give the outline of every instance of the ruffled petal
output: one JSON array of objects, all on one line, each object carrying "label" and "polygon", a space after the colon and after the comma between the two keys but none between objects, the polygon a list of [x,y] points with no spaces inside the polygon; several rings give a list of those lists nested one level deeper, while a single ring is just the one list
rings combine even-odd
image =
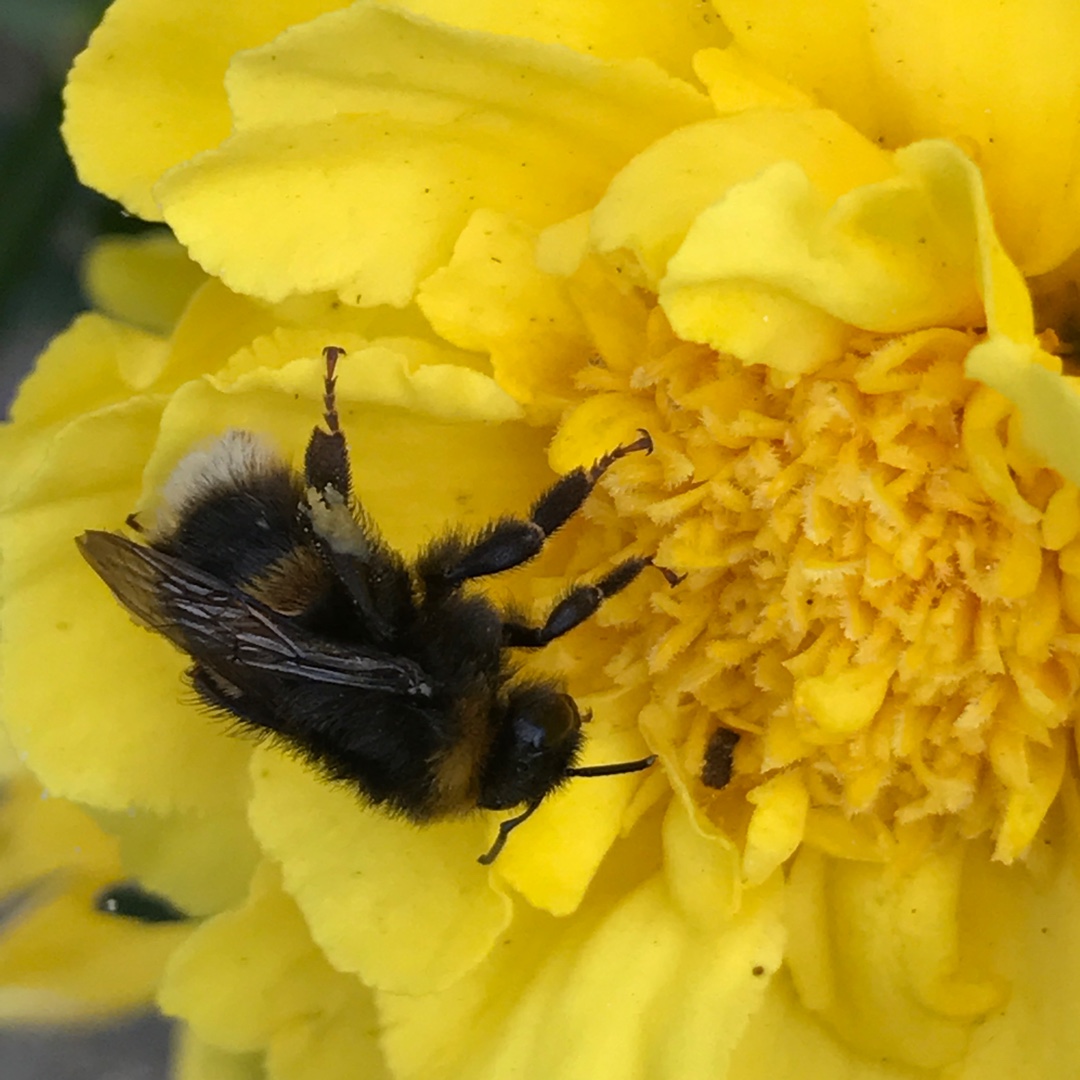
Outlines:
[{"label": "ruffled petal", "polygon": [[370,986],[413,995],[452,984],[482,961],[511,920],[511,901],[491,888],[488,872],[475,861],[486,848],[486,826],[480,818],[431,824],[421,828],[362,807],[356,794],[341,786],[332,787],[296,762],[270,749],[257,752],[253,766],[254,794],[250,809],[252,824],[263,848],[282,864],[285,887],[303,912],[314,938],[335,968],[356,973]]},{"label": "ruffled petal", "polygon": [[336,1010],[324,1016],[308,1017],[294,1025],[281,1029],[272,1040],[266,1058],[268,1080],[354,1080],[358,1076],[368,1080],[392,1080],[378,1044],[379,1032],[377,1015],[370,991],[354,980],[351,991]]},{"label": "ruffled petal", "polygon": [[135,237],[117,236],[103,238],[93,248],[84,265],[84,285],[95,308],[116,320],[157,333],[168,333],[172,329],[195,290],[206,280],[206,275],[187,255],[183,248],[166,232],[152,232]]},{"label": "ruffled petal", "polygon": [[1064,795],[1065,812],[1055,810],[1032,848],[1028,864],[1005,868],[988,860],[984,849],[974,848],[965,860],[959,919],[963,948],[981,968],[997,973],[1009,990],[1009,999],[972,1029],[968,1051],[962,1063],[944,1073],[943,1080],[1006,1080],[1018,1076],[1036,1076],[1050,1080],[1067,1080],[1075,1075],[1080,1055],[1080,1034],[1074,1021],[1080,1002],[1080,932],[1075,915],[1080,899],[1076,834],[1080,819],[1075,777],[1069,777]]},{"label": "ruffled petal", "polygon": [[[3,548],[3,659],[5,722],[9,735],[50,790],[100,807],[122,809],[134,803],[162,811],[234,804],[241,797],[246,746],[218,736],[215,723],[183,701],[183,658],[134,624],[78,554],[73,540],[87,528],[116,528],[138,500],[138,463],[148,460],[155,442],[162,404],[148,395],[95,411],[56,428],[45,447],[38,444],[36,466],[14,505],[0,517],[0,544]],[[61,649],[66,661],[42,679],[40,659]]]},{"label": "ruffled petal", "polygon": [[[966,847],[957,841],[934,850],[915,842],[884,866],[830,858],[803,847],[791,869],[786,908],[789,931],[787,960],[803,1005],[826,1020],[844,1042],[872,1059],[894,1061],[918,1069],[940,1069],[963,1060],[974,1021],[983,1021],[1008,1000],[1009,988],[995,967],[961,949],[962,916],[959,910]],[[979,859],[989,854],[983,847]]]},{"label": "ruffled petal", "polygon": [[202,1041],[189,1028],[178,1026],[174,1044],[173,1072],[177,1080],[265,1080],[264,1056],[260,1054],[235,1054]]},{"label": "ruffled petal", "polygon": [[690,58],[697,49],[724,44],[730,39],[729,33],[709,6],[692,0],[670,0],[660,5],[651,0],[629,0],[615,5],[602,0],[546,0],[543,4],[515,5],[499,0],[410,0],[405,6],[412,12],[467,29],[523,37],[568,47],[581,53],[606,59],[630,59],[646,57],[683,79],[691,76]]},{"label": "ruffled petal", "polygon": [[225,8],[212,2],[176,5],[158,0],[120,0],[112,4],[71,71],[65,93],[64,136],[83,182],[122,202],[132,213],[152,221],[161,218],[151,188],[166,170],[219,143],[230,132],[230,118],[224,83],[225,70],[235,52],[267,42],[289,26],[343,5],[337,0],[289,0],[273,4],[242,0]]},{"label": "ruffled petal", "polygon": [[141,811],[110,812],[97,810],[93,816],[118,840],[121,858],[126,873],[152,892],[165,896],[180,910],[194,917],[220,912],[244,899],[260,855],[246,820],[246,807],[238,801],[236,805],[193,813],[162,815]]},{"label": "ruffled petal", "polygon": [[147,926],[96,911],[95,894],[125,875],[114,840],[103,833],[85,812],[63,798],[50,797],[24,773],[6,782],[0,807],[0,899],[21,898],[0,924],[0,1017],[7,1021],[81,1021],[148,1004],[167,957],[188,933],[188,926]]},{"label": "ruffled petal", "polygon": [[[751,181],[766,169],[781,162],[796,162],[823,199],[830,203],[855,187],[886,180],[896,173],[891,157],[833,114],[820,110],[759,109],[684,127],[654,142],[617,174],[592,214],[591,229],[594,246],[603,253],[617,253],[625,249],[635,257],[645,281],[655,292],[672,258],[696,219],[738,185]],[[736,242],[749,245],[752,237],[739,235]],[[656,191],[664,191],[664,199],[656,198]]]},{"label": "ruffled petal", "polygon": [[1075,484],[1080,482],[1080,458],[1075,445],[1075,432],[1080,421],[1080,385],[1075,377],[1063,376],[1061,360],[1042,350],[1036,342],[1032,302],[1026,281],[1006,253],[994,229],[994,223],[984,199],[977,205],[980,245],[982,288],[986,304],[988,339],[971,349],[964,364],[967,373],[1001,393],[1020,410],[1025,438],[1030,447]]},{"label": "ruffled petal", "polygon": [[420,286],[416,302],[439,334],[462,348],[490,353],[494,376],[501,387],[530,410],[531,418],[554,418],[567,403],[566,390],[572,373],[587,361],[589,341],[583,321],[573,304],[565,280],[540,271],[535,262],[536,234],[519,223],[483,209],[475,213],[457,241],[450,263],[426,279]]},{"label": "ruffled petal", "polygon": [[173,171],[157,189],[167,220],[201,265],[238,291],[278,300],[292,293],[334,289],[350,305],[407,304],[419,279],[450,259],[454,241],[474,210],[485,205],[540,227],[583,210],[598,197],[611,174],[659,134],[707,114],[705,97],[646,63],[601,62],[552,45],[458,30],[365,3],[288,31],[270,46],[237,57],[228,78],[237,131],[221,148]]},{"label": "ruffled petal", "polygon": [[837,1037],[820,1023],[799,999],[786,972],[781,972],[769,985],[761,1007],[752,1016],[742,1037],[734,1050],[725,1080],[777,1080],[801,1077],[813,1080],[926,1080],[927,1072],[897,1063],[869,1058]]},{"label": "ruffled petal", "polygon": [[[269,1048],[277,1040],[287,1036],[294,1044],[300,1031],[316,1023],[332,1027],[340,1012],[354,1008],[362,997],[372,1017],[356,1031],[367,1043],[367,1053],[349,1061],[354,1069],[362,1064],[361,1076],[381,1068],[381,1058],[372,1034],[373,1006],[370,994],[352,977],[333,970],[315,945],[294,902],[281,891],[279,873],[265,862],[254,876],[249,897],[241,906],[204,922],[173,955],[159,993],[159,1004],[166,1013],[183,1019],[198,1038],[233,1053],[251,1053]],[[259,944],[273,941],[272,950]]]},{"label": "ruffled petal", "polygon": [[387,1055],[397,1077],[466,1080],[497,1076],[531,1078],[646,1075],[659,1079],[725,1075],[727,1060],[781,960],[780,891],[775,884],[746,897],[740,911],[732,915],[697,902],[701,896],[711,898],[716,877],[726,892],[728,857],[721,846],[703,837],[684,842],[685,812],[675,804],[664,828],[681,838],[669,844],[666,874],[650,873],[659,841],[655,816],[613,854],[573,921],[522,912],[481,968],[441,994],[412,997],[379,994]]},{"label": "ruffled petal", "polygon": [[[678,335],[738,354],[745,362],[770,362],[785,372],[804,372],[836,356],[824,350],[809,356],[800,348],[777,361],[775,347],[790,331],[791,318],[782,319],[780,327],[766,326],[757,351],[748,355],[739,337],[747,320],[748,282],[764,286],[765,299],[786,306],[790,297],[841,323],[882,332],[901,332],[930,325],[966,325],[981,316],[975,204],[981,190],[976,169],[949,143],[924,143],[896,153],[897,177],[856,188],[833,201],[793,162],[780,163],[738,186],[699,215],[669,265],[660,289],[661,303]],[[811,319],[809,327],[813,339],[817,326]]]},{"label": "ruffled petal", "polygon": [[1080,105],[1080,59],[1072,45],[1080,33],[1080,11],[1057,0],[1012,0],[989,7],[975,0],[943,6],[927,0],[866,4],[858,0],[842,0],[811,8],[790,0],[713,0],[740,47],[779,76],[788,79],[840,113],[871,139],[896,147],[921,138],[950,137],[969,150],[984,175],[996,223],[1009,253],[1027,274],[1043,273],[1061,262],[1080,245],[1080,149],[1071,135]]}]

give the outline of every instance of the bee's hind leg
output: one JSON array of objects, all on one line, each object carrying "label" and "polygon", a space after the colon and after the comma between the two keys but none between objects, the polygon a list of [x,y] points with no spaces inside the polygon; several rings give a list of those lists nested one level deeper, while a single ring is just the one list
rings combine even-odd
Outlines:
[{"label": "bee's hind leg", "polygon": [[482,531],[476,540],[468,544],[434,549],[421,567],[421,573],[427,582],[444,588],[454,588],[469,579],[493,575],[523,564],[538,554],[547,538],[565,524],[582,505],[601,477],[616,461],[631,453],[639,451],[652,452],[652,438],[642,429],[637,439],[614,449],[599,459],[589,468],[580,467],[563,476],[544,492],[534,504],[527,519],[503,518]]}]

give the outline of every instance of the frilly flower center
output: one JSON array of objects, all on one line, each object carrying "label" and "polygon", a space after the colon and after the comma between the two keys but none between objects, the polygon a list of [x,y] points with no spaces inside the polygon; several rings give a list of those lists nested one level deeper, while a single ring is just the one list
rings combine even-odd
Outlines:
[{"label": "frilly flower center", "polygon": [[[1001,396],[964,376],[964,359],[978,335],[941,327],[892,338],[867,334],[853,340],[842,359],[789,385],[766,369],[675,338],[658,308],[651,313],[640,365],[627,371],[596,361],[577,376],[578,387],[592,394],[565,420],[555,443],[573,440],[601,415],[625,415],[653,433],[657,453],[625,482],[609,485],[624,541],[688,577],[672,590],[656,582],[648,612],[638,595],[633,612],[614,603],[608,621],[637,627],[613,642],[598,633],[589,663],[625,686],[650,684],[655,711],[651,733],[707,817],[743,844],[751,878],[769,872],[804,840],[835,853],[881,859],[903,835],[931,839],[942,827],[995,838],[997,859],[1013,860],[1030,844],[1061,783],[1080,668],[1080,501],[1077,490],[1025,448],[1017,418]],[[592,550],[574,558],[572,573],[588,574]]]}]

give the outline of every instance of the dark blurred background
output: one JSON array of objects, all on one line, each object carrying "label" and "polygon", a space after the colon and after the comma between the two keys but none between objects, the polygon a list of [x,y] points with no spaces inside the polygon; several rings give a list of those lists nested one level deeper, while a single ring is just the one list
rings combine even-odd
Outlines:
[{"label": "dark blurred background", "polygon": [[[79,186],[58,134],[64,74],[107,5],[101,0],[0,0],[0,405],[5,411],[18,383],[51,337],[87,306],[78,283],[81,258],[96,235],[141,229],[107,200]],[[157,1017],[145,1016],[127,1019],[106,1029],[65,1030],[0,1026],[0,1080],[161,1080],[167,1075],[168,1029]],[[0,933],[5,919],[18,917],[18,907],[0,907]]]},{"label": "dark blurred background", "polygon": [[6,406],[20,379],[49,339],[86,306],[79,284],[79,269],[83,254],[96,234],[138,231],[144,224],[123,214],[115,204],[79,185],[59,135],[62,86],[72,58],[82,47],[107,4],[101,0],[0,0],[0,401]]}]

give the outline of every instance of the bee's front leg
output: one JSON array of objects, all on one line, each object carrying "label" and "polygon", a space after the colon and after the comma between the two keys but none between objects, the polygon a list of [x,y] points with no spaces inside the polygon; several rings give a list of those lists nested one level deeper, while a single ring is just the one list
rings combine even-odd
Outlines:
[{"label": "bee's front leg", "polygon": [[444,588],[454,588],[469,579],[496,574],[523,564],[539,553],[546,539],[566,523],[582,505],[602,475],[617,461],[628,454],[639,451],[651,453],[653,444],[650,435],[642,429],[637,440],[618,447],[598,460],[589,468],[579,467],[557,480],[533,505],[528,519],[504,518],[482,531],[476,539],[462,548],[446,550],[421,569],[424,578]]}]

